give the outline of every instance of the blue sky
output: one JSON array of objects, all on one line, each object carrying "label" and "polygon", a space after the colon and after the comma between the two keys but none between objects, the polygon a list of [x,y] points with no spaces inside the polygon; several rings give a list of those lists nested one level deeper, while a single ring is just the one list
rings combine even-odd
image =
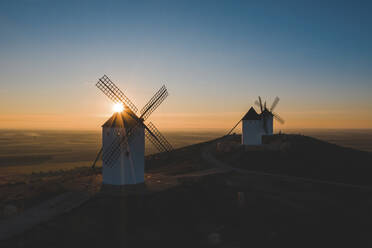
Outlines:
[{"label": "blue sky", "polygon": [[[2,105],[0,109],[1,120],[11,119],[13,115],[21,116],[17,122],[21,127],[22,117],[39,116],[63,116],[72,120],[69,126],[82,121],[73,115],[92,119],[92,128],[102,121],[101,115],[110,114],[109,102],[93,86],[98,77],[108,74],[140,108],[165,81],[170,92],[170,96],[157,112],[158,121],[169,122],[168,126],[176,125],[190,127],[214,124],[220,128],[229,126],[252,105],[259,94],[271,102],[277,94],[282,99],[277,111],[287,120],[288,127],[330,127],[333,121],[335,127],[372,127],[372,48],[371,16],[372,6],[370,1],[107,1],[29,1],[0,1],[0,64]],[[49,124],[63,128],[65,122]],[[178,116],[180,124],[176,124],[171,116]]]}]

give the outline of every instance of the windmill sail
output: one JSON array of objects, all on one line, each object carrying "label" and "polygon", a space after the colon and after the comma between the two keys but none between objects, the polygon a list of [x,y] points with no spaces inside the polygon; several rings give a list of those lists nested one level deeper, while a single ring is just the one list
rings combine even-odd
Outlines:
[{"label": "windmill sail", "polygon": [[270,107],[270,112],[272,112],[277,105],[280,99],[279,97],[276,97],[273,103],[272,104],[271,109]]},{"label": "windmill sail", "polygon": [[155,147],[161,152],[168,152],[172,150],[173,150],[173,148],[169,142],[166,139],[155,126],[154,124],[150,122],[146,127],[145,125],[145,134],[149,141],[152,142]]},{"label": "windmill sail", "polygon": [[164,84],[140,111],[141,114],[139,118],[135,113],[137,112],[137,108],[111,80],[105,75],[101,78],[100,78],[96,85],[99,89],[115,103],[120,102],[131,110],[124,110],[136,123],[134,126],[128,129],[121,135],[116,136],[108,147],[104,148],[101,148],[92,166],[92,168],[103,153],[102,159],[105,165],[109,167],[112,167],[120,156],[122,150],[125,149],[130,157],[129,144],[130,140],[136,135],[136,130],[140,127],[144,127],[145,131],[145,135],[154,145],[160,152],[170,151],[173,149],[171,145],[155,126],[150,122],[147,126],[143,123],[164,100],[169,95]]},{"label": "windmill sail", "polygon": [[102,159],[105,165],[111,167],[116,161],[120,156],[121,149],[127,149],[128,151],[128,144],[135,135],[135,132],[137,129],[141,124],[139,121],[135,126],[125,131],[127,133],[122,136],[119,135],[115,137],[111,144],[108,148],[104,150],[104,155]]},{"label": "windmill sail", "polygon": [[141,110],[140,113],[141,114],[140,118],[141,118],[144,120],[146,120],[151,114],[164,100],[168,95],[167,89],[166,88],[164,84],[159,90],[150,100]]},{"label": "windmill sail", "polygon": [[129,132],[124,137],[118,136],[115,138],[110,147],[109,147],[104,151],[104,155],[102,159],[105,165],[111,167],[116,161],[120,156],[121,148],[127,149],[127,145],[130,140],[135,136],[134,131],[142,124],[145,128],[145,135],[148,140],[161,152],[168,152],[174,149],[171,145],[155,126],[150,122],[147,126],[142,123],[138,122],[139,124],[127,131]]},{"label": "windmill sail", "polygon": [[255,104],[261,107],[261,111],[260,115],[263,121],[263,128],[266,134],[270,133],[269,132],[268,127],[268,120],[269,116],[271,116],[276,119],[279,123],[284,124],[284,120],[280,117],[277,114],[273,113],[273,111],[277,105],[280,99],[279,97],[276,97],[273,102],[270,108],[271,109],[267,109],[266,102],[265,100],[263,107],[262,105],[262,101],[260,96],[258,97],[259,101],[255,101]]},{"label": "windmill sail", "polygon": [[272,113],[274,117],[279,123],[284,124],[285,123],[284,119],[281,118],[278,114],[274,113]]},{"label": "windmill sail", "polygon": [[263,112],[263,106],[262,101],[260,96],[258,97],[259,99],[259,104],[261,112]]},{"label": "windmill sail", "polygon": [[135,113],[138,111],[137,107],[132,103],[128,97],[126,97],[122,91],[105,75],[104,76],[100,78],[96,85],[100,90],[114,102],[117,103],[123,103],[124,105],[125,106],[129,108]]}]

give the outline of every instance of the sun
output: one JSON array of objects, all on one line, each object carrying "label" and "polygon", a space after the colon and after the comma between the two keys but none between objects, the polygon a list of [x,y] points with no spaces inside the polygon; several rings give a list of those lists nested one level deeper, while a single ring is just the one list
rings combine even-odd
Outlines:
[{"label": "sun", "polygon": [[122,112],[124,109],[124,107],[122,103],[115,103],[113,106],[113,111],[116,112]]}]

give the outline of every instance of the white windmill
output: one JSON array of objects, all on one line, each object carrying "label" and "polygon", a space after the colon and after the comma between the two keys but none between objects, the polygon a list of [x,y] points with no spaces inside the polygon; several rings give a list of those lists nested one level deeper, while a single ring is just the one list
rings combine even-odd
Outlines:
[{"label": "white windmill", "polygon": [[263,105],[260,95],[257,102],[256,99],[255,104],[260,107],[260,114],[258,114],[252,106],[248,112],[244,115],[228,133],[227,135],[231,134],[233,130],[237,127],[240,122],[242,122],[242,145],[262,145],[262,135],[269,135],[273,134],[273,120],[274,118],[283,125],[284,120],[277,115],[277,114],[273,112],[274,109],[277,105],[280,99],[276,97],[270,109],[267,109],[266,104],[266,100]]},{"label": "white windmill", "polygon": [[102,154],[102,164],[103,184],[118,185],[139,184],[144,182],[144,162],[145,136],[161,152],[168,152],[172,150],[172,146],[151,122],[145,124],[145,121],[151,114],[163,101],[168,95],[166,87],[162,86],[159,90],[142,109],[139,116],[136,116],[137,108],[111,80],[105,74],[95,85],[116,104],[121,104],[124,108],[119,112],[113,114],[102,126],[102,146],[92,166],[93,168]]}]

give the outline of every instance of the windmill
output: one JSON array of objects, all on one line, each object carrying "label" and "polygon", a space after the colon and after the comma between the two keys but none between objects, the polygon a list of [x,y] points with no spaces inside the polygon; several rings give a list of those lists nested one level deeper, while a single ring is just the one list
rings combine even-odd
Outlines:
[{"label": "windmill", "polygon": [[273,111],[277,105],[280,99],[279,97],[276,97],[273,102],[269,110],[267,107],[266,102],[266,100],[263,105],[262,102],[260,95],[257,102],[257,100],[256,99],[255,103],[260,109],[261,113],[260,114],[262,121],[262,126],[265,133],[266,134],[272,134],[273,132],[273,118],[275,118],[279,123],[284,124],[284,120],[277,114],[273,112]]},{"label": "windmill", "polygon": [[242,123],[242,144],[247,145],[258,145],[262,144],[262,134],[273,134],[273,117],[278,121],[283,124],[284,120],[277,115],[277,114],[273,112],[274,109],[277,105],[279,101],[279,97],[276,97],[269,110],[266,105],[266,100],[263,104],[261,97],[259,96],[255,103],[260,109],[260,114],[258,114],[252,106],[249,110],[233,127],[228,133],[229,136],[233,131],[238,126],[241,121]]},{"label": "windmill", "polygon": [[144,183],[144,136],[161,152],[168,152],[173,149],[171,145],[155,126],[152,122],[144,123],[154,111],[164,100],[168,96],[168,92],[164,84],[141,110],[139,116],[135,113],[139,110],[108,77],[105,75],[98,80],[96,85],[105,95],[115,103],[123,104],[124,108],[123,111],[115,113],[103,126],[102,139],[102,146],[92,166],[93,168],[102,154],[103,180],[103,184],[109,184],[120,185]]}]

